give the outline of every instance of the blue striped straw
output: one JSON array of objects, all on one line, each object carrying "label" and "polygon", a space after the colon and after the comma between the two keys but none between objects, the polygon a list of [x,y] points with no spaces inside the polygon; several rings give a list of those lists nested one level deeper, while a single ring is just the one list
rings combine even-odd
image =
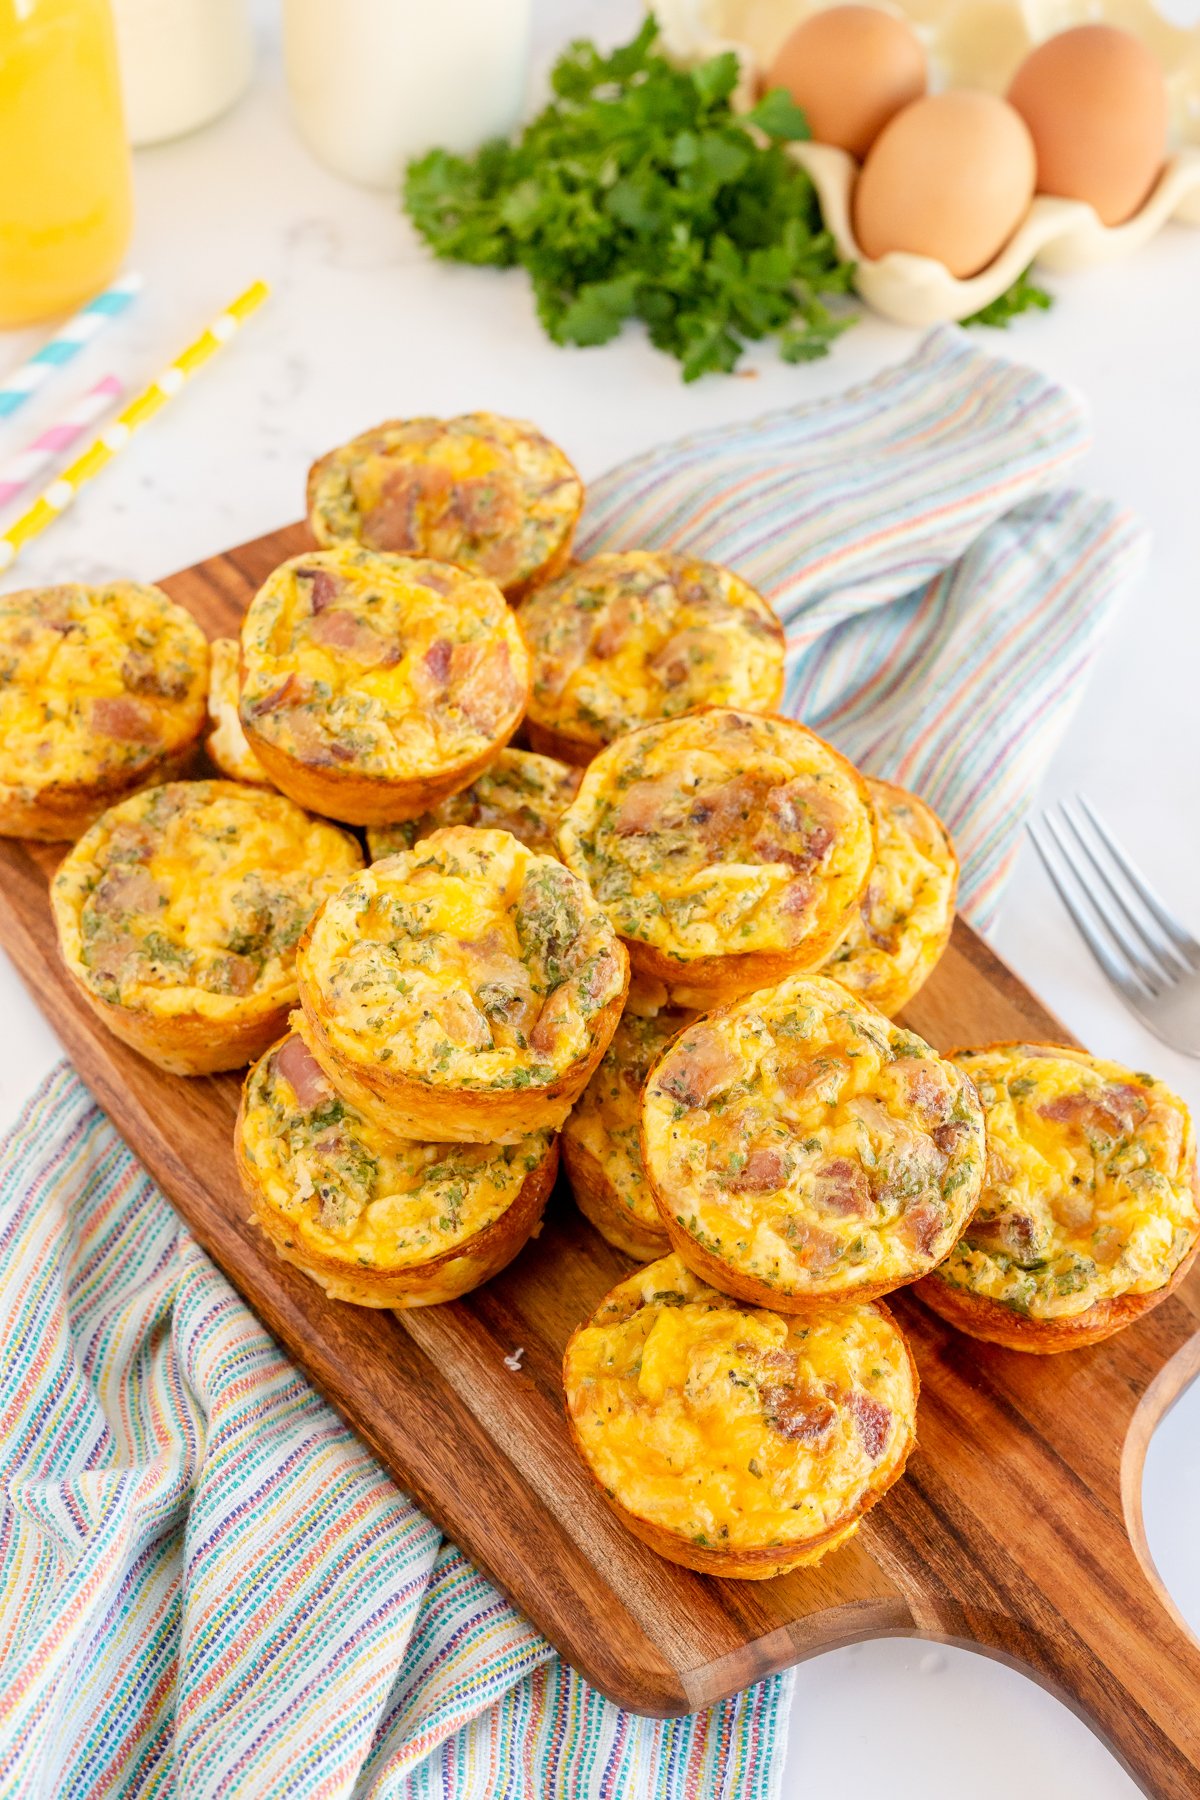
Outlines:
[{"label": "blue striped straw", "polygon": [[56,369],[71,361],[107,322],[124,311],[143,286],[143,278],[137,272],[123,276],[81,308],[63,327],[22,365],[0,383],[0,420],[10,418]]}]

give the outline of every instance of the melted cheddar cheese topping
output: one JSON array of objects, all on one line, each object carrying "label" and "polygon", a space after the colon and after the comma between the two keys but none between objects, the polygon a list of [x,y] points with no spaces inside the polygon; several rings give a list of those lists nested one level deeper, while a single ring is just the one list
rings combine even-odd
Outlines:
[{"label": "melted cheddar cheese topping", "polygon": [[374,864],[325,905],[300,956],[301,997],[305,1012],[315,1014],[333,1052],[355,1064],[384,1061],[411,1080],[463,1088],[522,1088],[547,1084],[590,1052],[596,1015],[623,993],[626,957],[605,916],[582,884],[554,858],[536,855],[506,832],[449,826],[420,841],[413,849]]},{"label": "melted cheddar cheese topping", "polygon": [[191,616],[157,588],[118,581],[98,587],[67,585],[0,595],[0,784],[30,799],[52,785],[123,786],[197,738],[203,725],[208,662],[207,640]]},{"label": "melted cheddar cheese topping", "polygon": [[679,715],[703,703],[770,711],[782,695],[785,645],[782,627],[769,605],[743,581],[721,566],[684,556],[650,551],[597,555],[532,593],[522,604],[517,618],[533,659],[532,721],[596,747],[645,722]]},{"label": "melted cheddar cheese topping", "polygon": [[642,1102],[646,1166],[661,1200],[682,1231],[721,1262],[787,1296],[847,1295],[884,1281],[896,1286],[930,1270],[950,1250],[974,1208],[983,1178],[985,1135],[980,1099],[960,1069],[825,978],[798,977],[761,991],[686,1028],[650,1072]]},{"label": "melted cheddar cheese topping", "polygon": [[368,847],[373,861],[409,848],[436,829],[456,824],[507,831],[534,852],[558,857],[554,835],[563,812],[578,790],[580,773],[555,759],[519,750],[505,749],[471,785],[415,819],[396,825],[370,828],[367,832]]},{"label": "melted cheddar cheese topping", "polygon": [[174,782],[143,791],[105,812],[63,860],[52,884],[52,901],[64,957],[80,979],[103,1001],[167,1016],[194,1013],[217,1020],[230,1020],[252,1004],[286,1005],[296,994],[295,947],[315,907],[362,866],[356,840],[329,823],[314,820],[280,794],[220,781]]},{"label": "melted cheddar cheese topping", "polygon": [[271,1049],[251,1070],[246,1083],[239,1143],[265,1203],[288,1225],[300,1255],[384,1272],[429,1262],[468,1242],[505,1213],[552,1148],[552,1132],[539,1130],[517,1144],[497,1145],[408,1142],[384,1135],[336,1092],[298,1036],[292,1034]]},{"label": "melted cheddar cheese topping", "polygon": [[290,559],[274,571],[255,597],[243,621],[240,717],[250,731],[307,766],[354,771],[381,779],[409,779],[473,759],[511,735],[523,713],[528,684],[528,658],[512,615],[496,585],[439,562],[387,556],[349,546]]},{"label": "melted cheddar cheese topping", "polygon": [[376,550],[436,558],[494,581],[503,589],[517,588],[566,558],[584,496],[581,481],[565,455],[533,426],[481,412],[444,420],[426,417],[383,423],[323,457],[309,477],[309,524],[319,544],[328,546],[352,540]]},{"label": "melted cheddar cheese topping", "polygon": [[1011,1044],[956,1052],[953,1059],[973,1080],[985,1109],[988,1140],[986,1175],[977,1213],[936,1276],[950,1284],[1039,1320],[1077,1315],[1099,1301],[1154,1291],[1168,1281],[1200,1233],[1196,1188],[1196,1143],[1188,1110],[1172,1091],[1154,1078],[1068,1048]]},{"label": "melted cheddar cheese topping", "polygon": [[716,709],[641,728],[612,744],[592,761],[559,829],[559,846],[567,865],[584,877],[622,936],[656,948],[684,965],[690,958],[760,950],[787,951],[800,967],[806,943],[816,944],[816,961],[845,930],[864,889],[873,855],[872,821],[862,782],[845,760],[801,724],[749,713]]},{"label": "melted cheddar cheese topping", "polygon": [[666,1249],[665,1229],[646,1179],[641,1150],[641,1094],[649,1068],[673,1036],[693,1017],[691,1013],[663,1008],[650,1017],[625,1009],[604,1058],[562,1128],[564,1146],[577,1143],[599,1163],[618,1201],[646,1233],[661,1234]]},{"label": "melted cheddar cheese topping", "polygon": [[219,638],[212,641],[210,647],[210,669],[207,706],[211,730],[205,745],[210,757],[222,774],[233,780],[258,785],[273,785],[246,739],[238,713],[239,693],[239,646],[235,639]]},{"label": "melted cheddar cheese topping", "polygon": [[619,1285],[568,1345],[564,1373],[568,1408],[582,1453],[601,1486],[633,1515],[695,1545],[733,1550],[804,1544],[852,1521],[902,1462],[914,1439],[916,1395],[912,1368],[901,1334],[883,1309],[873,1305],[839,1306],[804,1322],[741,1304],[701,1283],[675,1255],[649,1265]]},{"label": "melted cheddar cheese topping", "polygon": [[935,966],[952,926],[957,887],[957,859],[947,833],[934,813],[918,798],[893,784],[866,778],[875,818],[876,856],[864,895],[847,934],[822,971],[890,1017],[915,995]]}]

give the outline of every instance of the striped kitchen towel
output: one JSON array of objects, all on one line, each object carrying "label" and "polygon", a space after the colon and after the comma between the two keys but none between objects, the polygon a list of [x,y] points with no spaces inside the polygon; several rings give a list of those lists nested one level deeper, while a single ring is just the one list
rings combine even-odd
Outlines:
[{"label": "striped kitchen towel", "polygon": [[[778,1793],[790,1677],[771,1679],[703,1715],[662,1723],[626,1715],[588,1687],[405,1497],[282,1357],[64,1067],[34,1096],[0,1154],[0,1796],[60,1800],[139,1795],[214,1800],[755,1800]],[[872,769],[917,786],[941,809],[964,851],[964,897],[978,920],[990,917],[1037,772],[1049,752],[1114,599],[1143,551],[1139,528],[1106,504],[1054,487],[1086,442],[1079,405],[1056,386],[939,331],[900,367],[835,399],[663,447],[602,479],[593,490],[582,547],[682,546],[733,565],[774,599],[791,637],[788,705]]]},{"label": "striped kitchen towel", "polygon": [[1061,735],[1114,601],[1144,560],[1147,536],[1125,511],[1058,483],[1089,444],[1080,400],[1039,374],[982,352],[951,326],[932,331],[905,363],[825,401],[669,443],[617,468],[591,487],[579,553],[638,547],[684,550],[728,565],[769,598],[787,628],[790,654],[785,706],[870,772],[914,788],[935,807],[953,835],[963,864],[959,907],[982,929],[990,924],[1038,774]]}]

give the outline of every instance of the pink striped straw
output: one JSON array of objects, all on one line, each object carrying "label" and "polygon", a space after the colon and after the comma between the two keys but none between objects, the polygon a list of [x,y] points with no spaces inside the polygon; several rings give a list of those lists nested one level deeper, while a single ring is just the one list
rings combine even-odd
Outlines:
[{"label": "pink striped straw", "polygon": [[96,383],[58,420],[48,426],[24,448],[0,464],[0,507],[11,500],[40,475],[88,429],[123,393],[123,385],[115,375],[109,374]]}]

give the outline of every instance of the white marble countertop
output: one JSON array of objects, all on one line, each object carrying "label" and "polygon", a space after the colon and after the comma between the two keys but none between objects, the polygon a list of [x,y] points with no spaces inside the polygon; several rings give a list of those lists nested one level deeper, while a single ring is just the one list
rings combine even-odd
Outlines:
[{"label": "white marble countertop", "polygon": [[[713,378],[688,388],[634,330],[603,350],[561,352],[541,336],[523,277],[435,264],[418,248],[391,196],[357,191],[326,174],[301,147],[287,121],[275,26],[262,7],[256,85],[234,112],[205,132],[137,155],[138,231],[130,263],[147,275],[145,297],[22,417],[26,427],[111,366],[132,383],[147,377],[252,278],[272,281],[274,299],[236,342],[23,557],[9,584],[119,574],[151,579],[300,515],[306,466],[314,455],[383,416],[487,408],[534,418],[572,454],[586,478],[662,437],[831,392],[908,353],[911,333],[865,319],[824,363],[788,369],[763,353],[748,379]],[[1078,387],[1092,405],[1096,441],[1080,479],[1138,509],[1155,530],[1150,574],[1117,620],[1042,790],[1047,801],[1085,787],[1173,902],[1200,928],[1200,835],[1195,831],[1200,735],[1194,693],[1200,657],[1200,515],[1194,474],[1200,398],[1195,299],[1200,287],[1200,231],[1172,226],[1133,260],[1057,282],[1061,304],[985,341]],[[983,1657],[902,1639],[832,1653],[800,1667],[783,1786],[784,1800],[869,1800],[885,1781],[891,1800],[1007,1800],[1016,1782],[1024,1800],[1124,1800],[1135,1787],[1082,1723],[1030,1681]],[[1200,1107],[1200,1064],[1168,1052],[1112,998],[1029,851],[1016,869],[993,942],[1001,953],[1086,1043],[1136,1067],[1152,1067]],[[1151,1446],[1145,1497],[1150,1542],[1164,1578],[1199,1630],[1200,1384],[1172,1413]],[[58,1054],[52,1037],[10,966],[0,960],[0,1127]],[[584,31],[619,38],[637,15],[636,0],[539,0],[539,53]],[[986,1760],[979,1758],[973,1722],[1002,1708],[1007,1729]],[[0,342],[0,364],[14,364],[27,346],[19,335]]]}]

